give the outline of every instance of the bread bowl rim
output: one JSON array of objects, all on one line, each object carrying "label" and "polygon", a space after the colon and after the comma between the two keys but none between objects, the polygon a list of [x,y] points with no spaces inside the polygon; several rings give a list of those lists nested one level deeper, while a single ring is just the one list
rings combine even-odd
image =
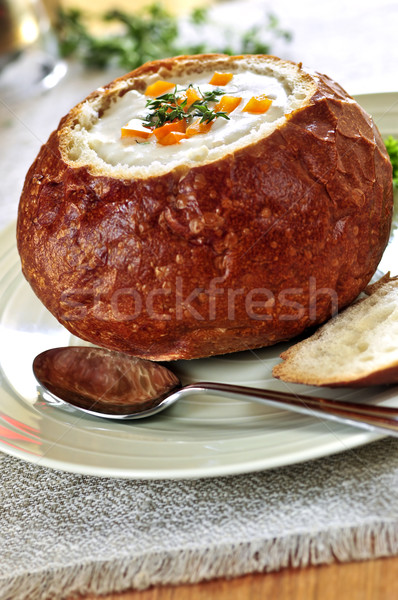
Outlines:
[{"label": "bread bowl rim", "polygon": [[[283,126],[291,115],[298,110],[305,110],[311,103],[311,99],[317,91],[317,73],[304,68],[301,63],[285,60],[272,55],[253,54],[241,55],[231,55],[212,53],[208,54],[185,55],[148,62],[134,70],[119,77],[104,86],[99,87],[69,111],[61,121],[57,131],[59,147],[62,159],[71,169],[86,168],[92,176],[112,177],[125,180],[142,180],[167,174],[177,168],[184,171],[216,162],[253,146]],[[202,160],[192,160],[180,161],[170,165],[163,165],[155,171],[148,174],[148,168],[121,165],[110,165],[98,156],[98,164],[91,159],[97,160],[94,150],[85,146],[82,154],[80,149],[74,142],[73,135],[84,136],[117,98],[134,89],[143,92],[152,76],[168,77],[182,73],[188,68],[188,74],[209,71],[217,67],[226,67],[230,70],[237,70],[238,61],[246,61],[253,70],[262,74],[262,66],[266,75],[275,76],[276,79],[283,79],[277,69],[282,67],[286,87],[288,75],[294,80],[290,85],[288,105],[284,115],[272,122],[262,124],[257,132],[252,132],[236,142],[223,148]],[[294,85],[298,88],[296,93],[304,97],[294,98]]]}]

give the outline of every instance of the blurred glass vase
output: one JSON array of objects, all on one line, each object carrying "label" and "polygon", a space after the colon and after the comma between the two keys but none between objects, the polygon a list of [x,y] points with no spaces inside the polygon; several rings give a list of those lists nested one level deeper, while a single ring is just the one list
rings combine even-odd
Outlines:
[{"label": "blurred glass vase", "polygon": [[43,4],[38,0],[0,0],[0,98],[5,101],[14,101],[28,97],[55,86],[66,73],[66,65],[59,57],[56,37],[51,28],[50,23]]}]

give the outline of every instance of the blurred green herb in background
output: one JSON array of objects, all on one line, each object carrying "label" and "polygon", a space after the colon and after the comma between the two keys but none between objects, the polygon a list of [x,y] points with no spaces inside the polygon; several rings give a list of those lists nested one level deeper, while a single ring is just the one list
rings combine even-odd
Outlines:
[{"label": "blurred green herb in background", "polygon": [[392,231],[398,230],[398,139],[390,135],[384,141],[387,151],[389,155],[392,166],[393,187],[394,193],[394,209],[392,225]]},{"label": "blurred green herb in background", "polygon": [[[272,14],[267,14],[263,24],[253,26],[238,37],[234,44],[231,40],[231,30],[221,25],[217,27],[217,39],[214,43],[204,42],[193,44],[183,43],[180,38],[179,19],[170,13],[160,4],[156,3],[145,8],[139,12],[131,14],[118,10],[113,10],[101,16],[101,21],[116,26],[117,32],[98,34],[93,34],[90,19],[78,9],[60,10],[56,26],[59,39],[61,54],[65,57],[75,57],[83,61],[88,67],[103,68],[113,66],[128,70],[132,70],[147,61],[183,54],[193,54],[211,52],[219,52],[229,54],[243,54],[247,53],[270,54],[273,42],[280,38],[289,43],[292,37],[290,32],[280,28],[278,18]],[[207,9],[199,8],[193,10],[189,16],[190,25],[200,39],[206,39],[206,35],[201,35],[209,25],[214,27],[210,20]]]},{"label": "blurred green herb in background", "polygon": [[390,135],[386,140],[384,140],[387,150],[389,154],[393,169],[393,181],[394,187],[398,189],[398,139],[397,139]]}]

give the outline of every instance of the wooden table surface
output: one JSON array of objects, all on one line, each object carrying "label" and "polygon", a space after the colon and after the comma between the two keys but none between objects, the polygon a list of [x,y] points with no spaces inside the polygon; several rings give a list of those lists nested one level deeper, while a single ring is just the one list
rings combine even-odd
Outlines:
[{"label": "wooden table surface", "polygon": [[249,575],[229,580],[221,579],[194,585],[168,586],[152,588],[142,592],[134,591],[98,597],[86,596],[81,600],[133,600],[328,600],[396,600],[398,596],[398,557],[343,564],[338,564],[300,569],[285,569],[276,573]]}]

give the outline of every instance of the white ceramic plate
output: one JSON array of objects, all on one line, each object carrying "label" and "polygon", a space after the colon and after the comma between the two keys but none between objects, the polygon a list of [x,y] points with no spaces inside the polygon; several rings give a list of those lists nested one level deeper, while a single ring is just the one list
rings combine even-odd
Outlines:
[{"label": "white ceramic plate", "polygon": [[[31,368],[33,357],[44,349],[76,342],[41,305],[21,275],[15,243],[15,233],[13,225],[0,235],[0,450],[40,465],[83,474],[144,479],[191,478],[236,474],[267,469],[316,458],[353,448],[377,439],[375,435],[340,424],[234,400],[199,396],[181,402],[159,416],[146,421],[126,422],[109,422],[43,401],[38,394]],[[283,348],[279,345],[268,349],[194,361],[179,361],[173,365],[184,381],[212,380],[309,393],[320,393],[314,388],[288,385],[271,378],[271,370]],[[366,109],[375,115],[383,134],[397,134],[398,94],[367,95],[359,99]],[[324,396],[364,401],[371,400],[376,389],[360,391],[342,389],[338,391],[322,390]],[[392,258],[398,252],[394,242],[386,251],[383,269],[393,268]]]}]

